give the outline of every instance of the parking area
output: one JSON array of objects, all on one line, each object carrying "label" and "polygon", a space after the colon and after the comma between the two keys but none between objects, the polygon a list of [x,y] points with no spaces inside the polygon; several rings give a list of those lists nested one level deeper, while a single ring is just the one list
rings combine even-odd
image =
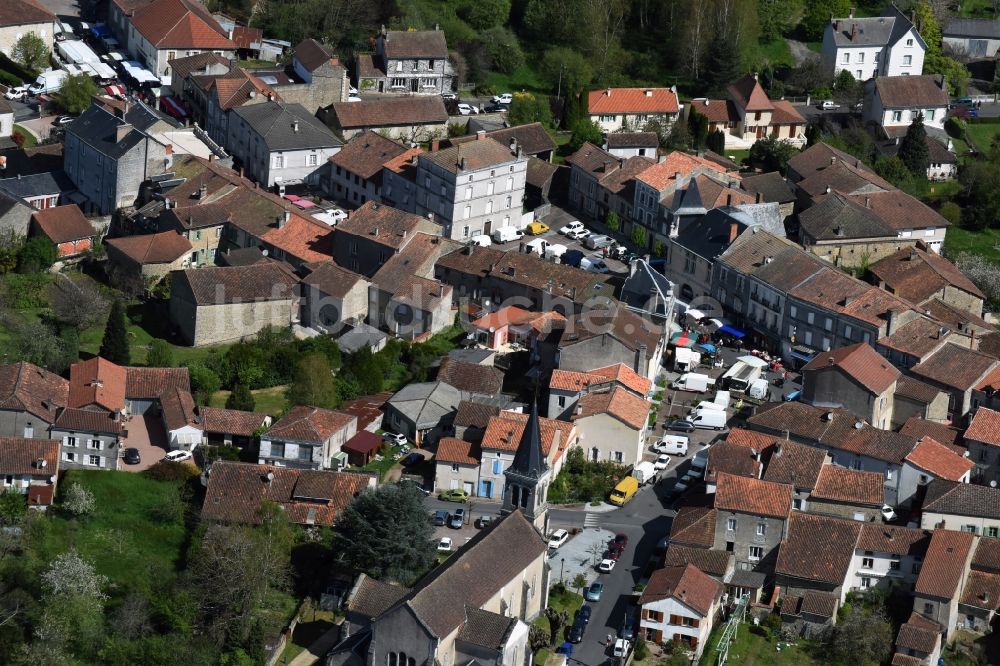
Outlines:
[{"label": "parking area", "polygon": [[120,469],[130,472],[139,472],[148,469],[164,458],[167,452],[167,444],[164,428],[160,417],[148,413],[143,415],[133,415],[127,423],[126,435],[120,449],[121,456],[127,448],[137,448],[140,455],[140,462],[136,464],[126,464],[124,460],[120,460]]},{"label": "parking area", "polygon": [[554,583],[556,578],[573,588],[573,582],[578,575],[583,575],[588,585],[599,577],[596,567],[601,559],[609,541],[614,537],[614,533],[598,528],[588,528],[571,537],[561,548],[550,552],[550,565],[552,569],[552,579]]}]

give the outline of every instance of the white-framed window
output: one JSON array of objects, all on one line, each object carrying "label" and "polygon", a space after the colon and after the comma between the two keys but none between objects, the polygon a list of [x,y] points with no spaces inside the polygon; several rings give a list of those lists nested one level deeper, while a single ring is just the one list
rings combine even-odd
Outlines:
[{"label": "white-framed window", "polygon": [[465,193],[465,199],[469,201],[472,197],[473,193],[473,188],[470,186],[466,188]]},{"label": "white-framed window", "polygon": [[103,443],[98,439],[92,439],[88,441],[88,448],[92,450],[103,450]]},{"label": "white-framed window", "polygon": [[88,463],[92,466],[101,466],[101,457],[97,455],[90,455]]},{"label": "white-framed window", "polygon": [[912,64],[912,55],[905,55],[903,58],[903,66],[911,66]]},{"label": "white-framed window", "polygon": [[310,154],[308,157],[308,166],[317,166],[318,162],[318,156],[315,154]]},{"label": "white-framed window", "polygon": [[906,46],[908,47],[912,47],[914,43],[914,39],[910,38],[909,37],[906,41]]},{"label": "white-framed window", "polygon": [[844,52],[842,61],[845,65],[850,63],[850,52]]},{"label": "white-framed window", "polygon": [[766,523],[761,522],[756,525],[756,536],[766,536]]},{"label": "white-framed window", "polygon": [[275,155],[273,162],[273,168],[280,169],[284,167],[284,159],[283,155]]},{"label": "white-framed window", "polygon": [[862,560],[862,568],[867,569],[872,569],[874,565],[874,558],[870,557],[864,557]]},{"label": "white-framed window", "polygon": [[895,122],[901,122],[902,118],[902,111],[892,111],[892,121]]},{"label": "white-framed window", "polygon": [[862,577],[860,583],[860,587],[863,589],[867,589],[871,587],[872,583],[872,579],[869,577]]},{"label": "white-framed window", "polygon": [[735,531],[737,526],[737,518],[727,518],[727,531]]},{"label": "white-framed window", "polygon": [[494,181],[490,181],[487,186],[487,195],[493,195],[495,191],[495,183]]},{"label": "white-framed window", "polygon": [[750,546],[748,550],[748,560],[753,562],[758,561],[762,558],[763,554],[763,548],[759,546]]},{"label": "white-framed window", "polygon": [[471,207],[470,205],[466,205],[464,209],[464,219],[469,219],[471,215]]},{"label": "white-framed window", "polygon": [[860,64],[865,62],[865,54],[864,52],[860,52],[856,54],[856,63]]},{"label": "white-framed window", "polygon": [[930,109],[925,112],[925,119],[929,121],[934,121],[935,117],[936,110],[932,109]]},{"label": "white-framed window", "polygon": [[65,441],[65,445],[69,447],[76,447],[77,445],[77,438],[74,436],[68,436]]}]

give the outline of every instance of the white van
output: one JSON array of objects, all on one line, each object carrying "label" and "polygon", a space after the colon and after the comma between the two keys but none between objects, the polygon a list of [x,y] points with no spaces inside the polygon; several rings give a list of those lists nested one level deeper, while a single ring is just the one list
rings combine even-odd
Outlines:
[{"label": "white van", "polygon": [[689,414],[693,416],[700,412],[713,410],[714,411],[719,411],[725,414],[725,408],[715,402],[701,401],[696,406],[689,410]]},{"label": "white van", "polygon": [[494,241],[498,243],[503,243],[518,240],[524,236],[524,232],[523,231],[510,226],[506,226],[493,230],[491,235]]},{"label": "white van", "polygon": [[529,253],[535,253],[544,257],[547,249],[550,244],[548,241],[542,238],[537,238],[525,244],[525,251]]},{"label": "white van", "polygon": [[548,245],[545,250],[545,254],[544,255],[546,259],[559,259],[568,249],[566,245],[556,243],[556,244]]},{"label": "white van", "polygon": [[696,428],[721,430],[725,429],[727,422],[727,415],[725,411],[717,409],[703,409],[697,411],[688,418]]},{"label": "white van", "polygon": [[689,438],[684,436],[663,435],[659,441],[654,446],[654,452],[661,454],[679,455],[683,456],[687,454],[689,445]]}]

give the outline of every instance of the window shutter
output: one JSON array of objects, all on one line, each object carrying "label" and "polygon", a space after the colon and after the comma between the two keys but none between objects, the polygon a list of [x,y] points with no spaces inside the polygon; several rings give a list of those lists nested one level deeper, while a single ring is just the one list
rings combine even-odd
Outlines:
[{"label": "window shutter", "polygon": [[650,612],[647,608],[643,607],[642,610],[641,615],[641,619],[650,619]]},{"label": "window shutter", "polygon": [[672,614],[671,613],[669,623],[672,625],[680,625],[681,623],[680,617],[676,615]]},{"label": "window shutter", "polygon": [[699,627],[700,621],[697,619],[691,619],[690,627],[695,627],[695,628]]},{"label": "window shutter", "polygon": [[698,645],[698,638],[694,636],[690,637],[690,646],[692,649],[696,649]]}]

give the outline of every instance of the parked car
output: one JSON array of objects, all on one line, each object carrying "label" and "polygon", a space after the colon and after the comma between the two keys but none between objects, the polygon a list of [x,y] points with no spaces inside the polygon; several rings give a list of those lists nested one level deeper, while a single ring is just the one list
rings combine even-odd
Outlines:
[{"label": "parked car", "polygon": [[401,462],[404,467],[408,467],[413,466],[419,464],[424,461],[424,456],[417,452],[412,452],[407,455]]},{"label": "parked car", "polygon": [[654,463],[654,469],[658,471],[666,469],[669,466],[671,458],[669,454],[660,454]]},{"label": "parked car", "polygon": [[893,521],[897,519],[897,515],[893,508],[885,503],[881,510],[881,514],[883,521],[888,522]]},{"label": "parked car", "polygon": [[438,496],[439,500],[446,501],[464,503],[468,501],[469,495],[464,489],[452,489],[447,491],[441,492]]},{"label": "parked car", "polygon": [[566,253],[568,250],[567,246],[557,243],[546,246],[545,258],[550,259],[561,259],[562,255]]},{"label": "parked car", "polygon": [[385,432],[382,436],[383,441],[393,444],[401,446],[406,444],[407,440],[405,436],[401,434],[397,433],[389,432]]},{"label": "parked car", "polygon": [[573,643],[566,641],[556,649],[556,654],[561,654],[566,656],[567,660],[572,656],[573,652]]},{"label": "parked car", "polygon": [[836,103],[831,100],[824,100],[817,105],[817,108],[821,110],[835,110],[840,108],[840,105]]},{"label": "parked car", "polygon": [[474,115],[478,114],[478,110],[475,107],[465,103],[459,103],[456,107],[460,115]]},{"label": "parked car", "polygon": [[593,273],[602,274],[606,274],[611,271],[604,261],[591,259],[585,267],[586,270]]},{"label": "parked car", "polygon": [[493,516],[481,516],[477,521],[477,525],[479,529],[484,529],[488,527],[493,524],[494,520]]},{"label": "parked car", "polygon": [[448,511],[442,510],[438,510],[433,513],[432,525],[442,527],[448,523],[450,517]]},{"label": "parked car", "polygon": [[124,456],[124,462],[127,464],[139,464],[141,461],[140,451],[136,448],[130,448],[125,449]]},{"label": "parked car", "polygon": [[617,658],[625,657],[629,652],[630,646],[630,642],[620,637],[615,643],[613,651],[613,656]]},{"label": "parked car", "polygon": [[53,120],[53,125],[59,127],[65,126],[75,120],[75,116],[69,115],[62,115]]},{"label": "parked car", "polygon": [[[336,224],[342,221],[347,219],[348,215],[346,211],[336,208],[334,208],[327,211],[326,212],[334,222]],[[405,443],[405,436],[403,440]]]},{"label": "parked car", "polygon": [[525,230],[527,234],[534,235],[539,235],[550,231],[550,227],[546,224],[542,222],[536,220],[528,224]]},{"label": "parked car", "polygon": [[584,603],[577,612],[576,617],[577,620],[582,620],[586,624],[588,624],[591,618],[592,614],[592,607]]},{"label": "parked car", "polygon": [[442,94],[441,92],[441,97],[446,100],[457,100],[458,98],[456,94],[452,92],[443,92]]},{"label": "parked car", "polygon": [[603,559],[607,559],[616,561],[620,558],[622,554],[621,550],[612,548],[606,551],[604,555]]},{"label": "parked car", "polygon": [[635,634],[636,616],[636,612],[635,608],[626,608],[624,619],[619,633],[620,637],[628,640],[632,640]]},{"label": "parked car", "polygon": [[451,552],[453,545],[453,540],[449,537],[445,537],[440,539],[437,546],[437,550],[443,552]]},{"label": "parked car", "polygon": [[558,232],[563,235],[567,235],[574,231],[586,229],[581,221],[572,221],[559,229]]},{"label": "parked car", "polygon": [[460,529],[464,526],[465,520],[465,508],[457,508],[452,514],[449,525],[452,529]]},{"label": "parked car", "polygon": [[595,602],[600,601],[604,588],[604,584],[599,582],[593,582],[587,589],[585,593],[585,600]]},{"label": "parked car", "polygon": [[499,104],[495,103],[490,104],[485,106],[483,110],[487,113],[497,113],[505,110],[505,107]]},{"label": "parked car", "polygon": [[491,98],[491,101],[496,104],[512,104],[512,93],[501,93]]},{"label": "parked car", "polygon": [[801,390],[796,389],[785,393],[783,397],[783,401],[794,401],[798,399],[801,394]]},{"label": "parked car", "polygon": [[550,537],[548,543],[548,549],[557,549],[566,543],[570,536],[567,530],[563,529],[557,529]]},{"label": "parked car", "polygon": [[468,244],[471,245],[483,247],[487,247],[491,246],[493,242],[490,236],[483,234],[474,236],[469,239]]},{"label": "parked car", "polygon": [[587,623],[577,619],[572,625],[568,633],[568,642],[573,643],[578,643],[582,642],[584,633],[586,629]]},{"label": "parked car", "polygon": [[590,231],[584,228],[579,228],[570,231],[566,233],[567,237],[574,240],[582,240],[586,238],[591,235]]},{"label": "parked car", "polygon": [[685,432],[689,433],[694,431],[695,427],[693,423],[684,419],[679,419],[665,423],[665,428],[670,431]]},{"label": "parked car", "polygon": [[172,452],[167,453],[164,459],[171,462],[180,462],[191,459],[193,457],[190,451],[181,450],[171,451]]},{"label": "parked car", "polygon": [[29,95],[29,91],[26,85],[10,87],[4,95],[7,100],[17,100],[25,98]]},{"label": "parked car", "polygon": [[588,249],[600,249],[612,246],[615,242],[615,240],[609,236],[601,234],[591,235],[585,239],[584,244]]},{"label": "parked car", "polygon": [[629,540],[628,535],[624,533],[617,533],[613,539],[613,543],[621,546],[622,548],[627,547]]},{"label": "parked car", "polygon": [[609,573],[613,571],[616,561],[608,558],[602,560],[598,567],[598,571],[601,573]]}]

